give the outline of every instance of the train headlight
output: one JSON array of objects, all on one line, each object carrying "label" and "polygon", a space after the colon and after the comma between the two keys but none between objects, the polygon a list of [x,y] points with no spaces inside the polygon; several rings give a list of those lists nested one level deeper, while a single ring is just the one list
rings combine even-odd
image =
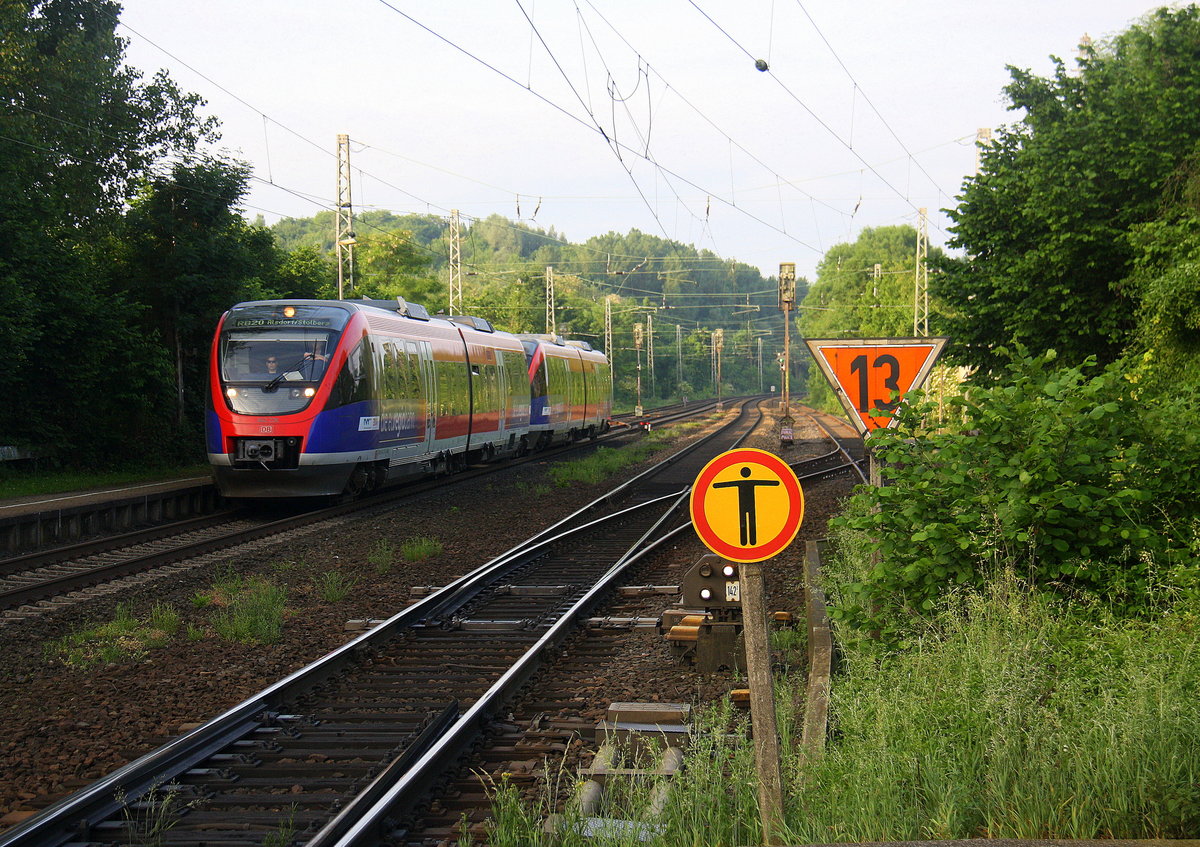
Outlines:
[{"label": "train headlight", "polygon": [[237,389],[233,387],[226,388],[226,395],[231,399],[236,398],[238,394]]},{"label": "train headlight", "polygon": [[722,570],[723,575],[727,578],[732,578],[736,573],[736,567],[730,564],[726,564]]},{"label": "train headlight", "polygon": [[712,593],[711,589],[707,588],[702,588],[699,593],[702,600],[707,601],[712,599]]},{"label": "train headlight", "polygon": [[306,398],[312,398],[316,392],[315,388],[311,387],[305,388],[303,393]]}]

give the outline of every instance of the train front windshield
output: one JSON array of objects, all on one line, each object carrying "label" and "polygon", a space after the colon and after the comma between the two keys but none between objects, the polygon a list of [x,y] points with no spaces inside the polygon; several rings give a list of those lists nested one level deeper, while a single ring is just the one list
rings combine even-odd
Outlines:
[{"label": "train front windshield", "polygon": [[[323,320],[316,326],[297,325],[300,321],[241,314],[235,309],[221,335],[219,351],[222,388],[225,399],[232,411],[242,414],[275,415],[299,412],[308,406],[328,369],[345,313],[339,312],[336,330],[330,320]],[[311,318],[304,323],[318,323]]]}]

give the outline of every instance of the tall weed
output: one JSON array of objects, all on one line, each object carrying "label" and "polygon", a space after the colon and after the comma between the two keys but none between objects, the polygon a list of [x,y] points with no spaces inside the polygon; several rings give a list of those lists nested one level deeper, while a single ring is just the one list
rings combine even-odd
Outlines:
[{"label": "tall weed", "polygon": [[824,759],[796,775],[798,814],[790,818],[800,839],[823,841],[912,840],[966,838],[1183,838],[1200,828],[1200,798],[1193,789],[1200,777],[1200,715],[1199,608],[1183,605],[1155,622],[1120,619],[1098,603],[1085,609],[1025,588],[1010,576],[985,590],[956,596],[901,653],[862,640],[846,653],[845,672],[834,684],[831,717],[835,739]]}]

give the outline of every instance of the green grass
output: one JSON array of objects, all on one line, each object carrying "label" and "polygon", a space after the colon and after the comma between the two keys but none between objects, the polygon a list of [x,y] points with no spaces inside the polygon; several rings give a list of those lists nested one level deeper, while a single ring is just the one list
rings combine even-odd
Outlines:
[{"label": "green grass", "polygon": [[156,603],[145,619],[135,617],[129,604],[119,604],[113,620],[81,629],[48,644],[45,650],[48,659],[76,668],[86,668],[102,664],[112,664],[138,661],[148,655],[150,651],[169,643],[179,628],[180,620],[178,613],[166,604]]},{"label": "green grass", "polygon": [[596,484],[617,473],[628,466],[641,462],[673,440],[677,434],[672,427],[647,433],[637,443],[618,449],[600,447],[586,457],[551,465],[548,472],[551,480],[558,487],[563,488],[579,484]]},{"label": "green grass", "polygon": [[[488,842],[496,847],[539,845],[627,847],[648,844],[662,847],[761,844],[752,745],[747,742],[745,719],[725,701],[698,712],[693,723],[695,736],[686,752],[684,769],[673,778],[652,777],[633,780],[607,780],[601,815],[633,823],[615,827],[604,838],[586,838],[576,829],[584,817],[573,799],[559,815],[560,828],[552,835],[543,832],[543,820],[556,811],[544,800],[539,803],[523,802],[520,789],[504,779],[490,786],[493,796],[493,825]],[[583,782],[561,771],[548,776],[542,797],[553,797],[564,788],[579,788]],[[624,750],[625,764],[641,767],[651,766],[659,750],[653,746],[638,758]],[[667,790],[668,798],[657,813],[652,802],[656,791]]]},{"label": "green grass", "polygon": [[298,804],[293,803],[289,806],[287,817],[280,819],[277,828],[267,833],[263,839],[263,847],[287,847],[293,840],[298,830],[295,818],[298,810]]},{"label": "green grass", "polygon": [[852,841],[970,838],[1186,838],[1200,828],[1200,697],[1200,610],[1194,602],[1152,622],[1115,619],[1104,608],[1069,608],[1009,583],[963,599],[937,617],[913,649],[885,656],[863,644],[847,652],[845,673],[835,679],[831,714],[837,736],[825,759],[809,771],[807,785],[797,802],[807,811],[794,834],[801,840]]},{"label": "green grass", "polygon": [[396,551],[395,545],[388,539],[379,539],[367,557],[368,563],[372,565],[378,574],[385,574],[390,571],[395,561]]},{"label": "green grass", "polygon": [[208,464],[171,469],[140,469],[99,473],[78,471],[49,471],[37,472],[26,469],[17,470],[0,465],[0,499],[60,493],[193,477],[210,477],[211,470]]},{"label": "green grass", "polygon": [[347,597],[356,584],[357,580],[347,576],[342,571],[332,570],[320,574],[316,581],[316,590],[321,599],[328,603],[339,602]]},{"label": "green grass", "polygon": [[430,537],[413,537],[402,543],[400,552],[405,561],[416,562],[439,555],[443,552],[443,545],[438,539]]},{"label": "green grass", "polygon": [[212,626],[221,637],[230,641],[252,644],[264,644],[276,642],[281,634],[287,593],[285,589],[261,578],[245,580],[239,578],[231,583],[227,581],[214,587],[215,602],[211,620]]}]

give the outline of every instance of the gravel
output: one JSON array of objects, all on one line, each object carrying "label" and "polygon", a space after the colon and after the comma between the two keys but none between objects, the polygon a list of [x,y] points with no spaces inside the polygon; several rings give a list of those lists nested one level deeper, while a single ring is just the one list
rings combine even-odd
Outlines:
[{"label": "gravel", "polygon": [[[0,657],[0,713],[5,716],[0,734],[0,829],[11,825],[47,800],[86,785],[233,705],[357,635],[345,629],[347,620],[387,618],[411,601],[413,586],[440,586],[515,545],[557,518],[565,517],[613,486],[614,482],[558,488],[548,481],[546,462],[501,470],[472,490],[449,487],[378,515],[339,520],[296,534],[205,557],[201,564],[131,589],[0,628],[5,649]],[[49,645],[85,626],[112,620],[118,602],[130,604],[135,614],[144,617],[155,603],[167,603],[181,615],[180,629],[166,646],[151,649],[142,659],[73,669],[52,658]],[[223,641],[212,628],[213,607],[195,601],[229,574],[266,577],[287,589],[287,613],[280,641],[264,646]],[[791,548],[766,564],[769,606],[801,612],[803,541],[823,537],[825,520],[848,489],[848,482],[817,485],[807,496],[805,523]],[[638,679],[662,678],[664,695],[718,696],[729,688],[716,680],[707,685],[680,669],[658,643],[635,645],[627,652]],[[422,562],[405,563],[398,551],[406,540],[421,536],[439,539],[443,552]],[[333,570],[354,583],[345,599],[330,603],[323,599],[318,580]],[[773,421],[762,428],[744,445],[778,451]],[[683,567],[692,563],[704,550],[691,536],[672,553]],[[797,430],[798,446],[781,454],[794,459],[819,451],[798,441],[816,435]],[[397,552],[389,567],[380,564],[381,543],[391,544]],[[637,699],[635,691],[614,690],[609,700]]]}]

